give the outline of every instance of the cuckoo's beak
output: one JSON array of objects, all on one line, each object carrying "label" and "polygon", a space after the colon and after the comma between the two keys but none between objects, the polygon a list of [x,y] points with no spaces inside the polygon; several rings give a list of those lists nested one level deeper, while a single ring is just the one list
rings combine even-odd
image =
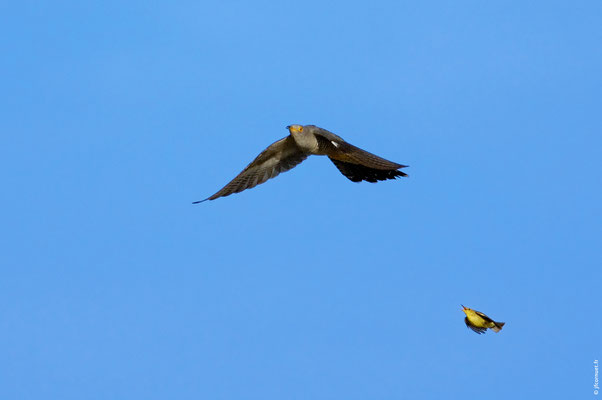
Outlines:
[{"label": "cuckoo's beak", "polygon": [[293,131],[298,132],[302,132],[303,130],[303,126],[295,124],[285,127],[292,133]]}]

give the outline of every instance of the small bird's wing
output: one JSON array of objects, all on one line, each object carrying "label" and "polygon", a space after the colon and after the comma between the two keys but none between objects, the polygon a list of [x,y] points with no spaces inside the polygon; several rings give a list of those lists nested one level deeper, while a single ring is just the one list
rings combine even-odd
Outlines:
[{"label": "small bird's wing", "polygon": [[196,204],[208,200],[212,200],[245,190],[256,186],[265,182],[269,179],[274,178],[282,172],[288,171],[306,159],[308,155],[299,149],[291,135],[284,138],[273,143],[262,152],[236,177],[218,192],[206,199],[194,202]]},{"label": "small bird's wing", "polygon": [[496,322],[483,313],[475,310],[475,313],[485,320],[486,322],[490,323],[494,323]]},{"label": "small bird's wing", "polygon": [[486,332],[487,328],[475,327],[477,326],[472,325],[468,319],[468,317],[465,317],[464,321],[465,321],[466,326],[478,334],[482,334]]},{"label": "small bird's wing", "polygon": [[389,161],[359,148],[348,143],[338,136],[321,128],[316,134],[320,152],[326,154],[343,175],[352,181],[357,182],[364,180],[370,182],[374,182],[401,177],[408,175],[398,170],[407,166]]}]

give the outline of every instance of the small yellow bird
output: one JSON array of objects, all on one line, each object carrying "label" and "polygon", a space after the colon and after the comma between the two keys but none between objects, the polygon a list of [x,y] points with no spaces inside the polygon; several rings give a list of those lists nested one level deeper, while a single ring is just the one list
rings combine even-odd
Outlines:
[{"label": "small yellow bird", "polygon": [[465,314],[466,314],[465,321],[466,326],[474,331],[478,334],[486,333],[487,328],[491,329],[495,332],[499,332],[505,324],[504,322],[496,322],[483,313],[478,311],[473,310],[462,305],[461,305]]}]

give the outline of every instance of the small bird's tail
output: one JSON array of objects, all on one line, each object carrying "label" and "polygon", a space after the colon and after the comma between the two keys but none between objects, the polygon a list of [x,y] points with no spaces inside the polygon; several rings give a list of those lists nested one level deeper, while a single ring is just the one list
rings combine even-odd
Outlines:
[{"label": "small bird's tail", "polygon": [[505,324],[505,322],[494,322],[494,327],[490,328],[495,332],[499,332]]}]

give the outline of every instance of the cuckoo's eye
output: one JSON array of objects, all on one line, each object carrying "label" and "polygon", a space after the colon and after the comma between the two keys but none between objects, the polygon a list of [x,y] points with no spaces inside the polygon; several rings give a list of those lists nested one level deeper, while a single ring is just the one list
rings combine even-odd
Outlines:
[{"label": "cuckoo's eye", "polygon": [[301,132],[303,131],[303,126],[299,126],[298,130]]}]

